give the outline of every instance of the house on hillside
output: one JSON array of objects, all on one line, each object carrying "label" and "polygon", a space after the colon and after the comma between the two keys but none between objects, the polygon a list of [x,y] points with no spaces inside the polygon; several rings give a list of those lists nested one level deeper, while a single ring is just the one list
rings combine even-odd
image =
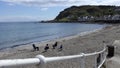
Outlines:
[{"label": "house on hillside", "polygon": [[94,20],[94,17],[92,16],[80,16],[79,18],[78,16],[78,21],[89,21]]},{"label": "house on hillside", "polygon": [[120,20],[120,15],[117,14],[117,15],[112,16],[112,20]]}]

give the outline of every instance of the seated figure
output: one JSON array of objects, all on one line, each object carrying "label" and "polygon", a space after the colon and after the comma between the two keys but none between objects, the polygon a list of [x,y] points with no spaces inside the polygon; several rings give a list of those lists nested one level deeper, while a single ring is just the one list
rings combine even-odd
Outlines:
[{"label": "seated figure", "polygon": [[57,46],[58,42],[55,42],[54,46],[53,44],[53,48],[54,50]]},{"label": "seated figure", "polygon": [[33,45],[32,45],[34,50],[37,51],[39,51],[39,47],[36,47],[34,43]]},{"label": "seated figure", "polygon": [[45,51],[46,52],[49,48],[49,47],[47,43],[44,49]]},{"label": "seated figure", "polygon": [[63,48],[62,43],[59,48],[60,52]]}]

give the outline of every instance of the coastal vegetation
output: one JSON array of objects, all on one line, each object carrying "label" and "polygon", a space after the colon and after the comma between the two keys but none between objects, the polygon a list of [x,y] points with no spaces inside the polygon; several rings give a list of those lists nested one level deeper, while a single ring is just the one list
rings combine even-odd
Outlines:
[{"label": "coastal vegetation", "polygon": [[105,5],[98,6],[94,6],[87,5],[83,6],[72,6],[68,8],[65,9],[58,14],[58,16],[55,16],[57,17],[53,20],[51,21],[58,22],[70,22],[73,21],[71,22],[76,21],[90,21],[103,20],[107,20],[116,19],[116,14],[117,16],[117,20],[120,20],[120,6],[103,6]]}]

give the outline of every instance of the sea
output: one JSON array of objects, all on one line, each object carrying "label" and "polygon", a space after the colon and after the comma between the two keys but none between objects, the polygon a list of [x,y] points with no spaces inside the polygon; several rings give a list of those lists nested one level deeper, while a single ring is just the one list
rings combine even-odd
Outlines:
[{"label": "sea", "polygon": [[46,23],[30,22],[1,22],[0,25],[0,50],[7,48],[13,47],[15,46],[19,46],[25,44],[33,43],[36,42],[40,42],[44,41],[53,40],[57,38],[61,38],[75,35],[87,32],[90,33],[88,32],[93,31],[97,29],[101,29],[107,25],[103,24],[93,24],[77,23]]}]

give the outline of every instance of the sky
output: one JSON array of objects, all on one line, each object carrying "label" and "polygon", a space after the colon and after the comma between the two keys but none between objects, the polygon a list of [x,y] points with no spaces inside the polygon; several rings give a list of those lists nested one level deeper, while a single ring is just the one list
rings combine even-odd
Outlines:
[{"label": "sky", "polygon": [[120,0],[0,0],[0,22],[8,22],[23,21],[36,21],[47,20],[51,20],[55,18],[59,13],[59,12],[64,10],[64,9],[74,5],[74,6],[77,5],[75,6],[88,5],[111,5],[120,6]]}]

